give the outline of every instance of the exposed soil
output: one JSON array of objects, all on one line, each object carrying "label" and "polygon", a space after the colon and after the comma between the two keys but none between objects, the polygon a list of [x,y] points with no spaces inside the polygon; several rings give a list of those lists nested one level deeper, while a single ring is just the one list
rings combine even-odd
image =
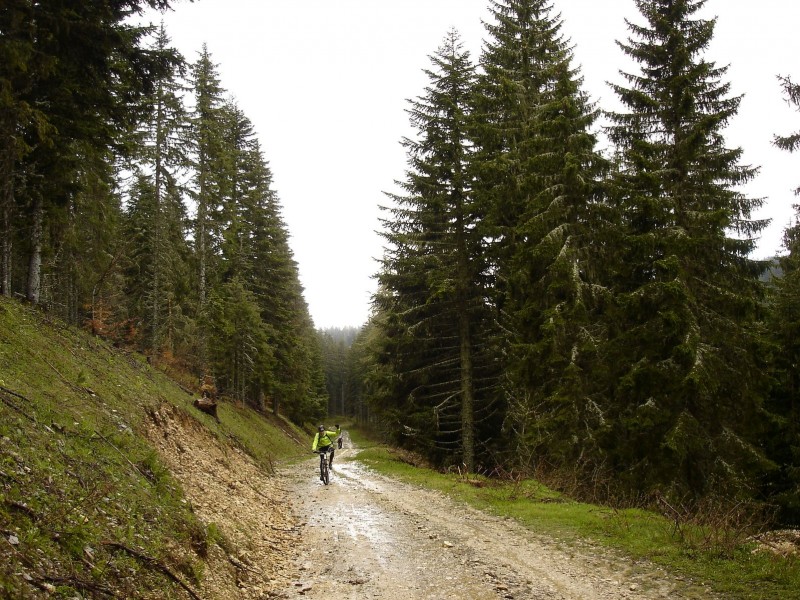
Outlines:
[{"label": "exposed soil", "polygon": [[337,451],[330,486],[323,485],[318,476],[318,459],[314,456],[275,475],[264,474],[244,453],[224,449],[207,432],[165,407],[151,436],[177,478],[182,482],[197,515],[206,523],[214,522],[229,541],[226,552],[215,545],[200,596],[211,599],[259,598],[364,599],[398,600],[433,599],[489,600],[499,598],[535,600],[599,600],[714,597],[704,586],[669,576],[651,564],[636,562],[587,544],[569,545],[528,531],[510,520],[489,516],[438,494],[379,476],[355,460],[357,454],[345,432],[345,448]]},{"label": "exposed soil", "polygon": [[153,415],[153,425],[148,434],[170,471],[181,483],[193,510],[200,520],[207,525],[212,524],[223,534],[222,544],[210,544],[203,584],[197,593],[204,599],[227,600],[274,597],[271,592],[285,588],[297,577],[292,561],[300,538],[301,526],[291,506],[290,495],[275,476],[266,473],[245,453],[220,443],[209,431],[180,411],[168,405],[164,405]]}]

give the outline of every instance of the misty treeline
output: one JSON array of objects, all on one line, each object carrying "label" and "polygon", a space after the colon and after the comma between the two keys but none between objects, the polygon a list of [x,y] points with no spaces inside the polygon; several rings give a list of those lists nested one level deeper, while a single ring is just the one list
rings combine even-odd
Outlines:
[{"label": "misty treeline", "polygon": [[327,410],[321,347],[304,299],[270,169],[249,120],[225,90],[210,52],[204,47],[190,63],[173,48],[164,27],[138,26],[135,19],[147,9],[169,9],[170,0],[130,0],[42,2],[4,0],[0,9],[0,220],[1,233],[0,290],[5,296],[18,296],[116,343],[142,351],[165,368],[197,378],[212,376],[220,393],[260,409],[279,410],[298,422],[319,418]]},{"label": "misty treeline", "polygon": [[[685,505],[709,497],[762,502],[781,509],[780,520],[800,520],[799,378],[800,338],[800,231],[796,223],[785,231],[781,279],[769,275],[776,262],[750,258],[765,221],[753,217],[764,200],[746,197],[740,190],[758,171],[741,163],[742,150],[726,146],[724,128],[736,115],[742,97],[732,95],[725,68],[704,58],[716,22],[698,17],[704,0],[636,0],[628,21],[629,37],[619,41],[620,53],[635,61],[612,87],[622,109],[606,113],[586,95],[570,41],[565,38],[556,2],[545,0],[490,0],[483,49],[476,63],[463,48],[457,31],[448,32],[426,69],[428,84],[407,110],[417,135],[402,142],[407,151],[407,171],[385,203],[381,231],[386,242],[371,319],[351,348],[348,411],[372,419],[397,443],[423,454],[436,465],[486,473],[527,471],[563,483],[586,497],[648,501],[662,498]],[[776,77],[775,91],[797,110],[800,90],[788,77]],[[789,152],[799,147],[800,135],[763,131],[764,136]]]}]

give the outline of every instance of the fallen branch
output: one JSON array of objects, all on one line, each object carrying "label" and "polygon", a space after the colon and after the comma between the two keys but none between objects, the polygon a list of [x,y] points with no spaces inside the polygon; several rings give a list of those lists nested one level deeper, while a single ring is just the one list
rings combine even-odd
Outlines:
[{"label": "fallen branch", "polygon": [[[59,577],[41,574],[37,571],[36,567],[31,559],[20,551],[9,542],[9,547],[19,561],[24,565],[30,569],[33,575],[23,572],[22,577],[26,582],[52,595],[53,590],[44,583],[66,585],[79,589],[103,593],[110,597],[116,597],[116,594],[111,590],[99,584],[89,581],[81,579],[75,576],[69,577]],[[2,530],[4,534],[10,535],[13,533]]]},{"label": "fallen branch", "polygon": [[[39,582],[45,582],[62,586],[64,585],[87,591],[98,592],[104,594],[109,597],[116,598],[117,596],[113,590],[101,585],[75,577],[57,577],[42,575],[37,575],[33,582],[39,588],[52,594],[53,590],[46,587]],[[36,579],[40,580],[37,582]]]},{"label": "fallen branch", "polygon": [[145,473],[143,473],[139,467],[132,462],[120,449],[104,436],[100,432],[95,432],[98,437],[99,437],[115,450],[127,461],[130,466],[134,469],[145,479],[149,480]]},{"label": "fallen branch", "polygon": [[72,382],[68,379],[49,361],[40,354],[41,353],[34,352],[35,355],[49,366],[68,387],[75,391],[84,391],[81,387]]},{"label": "fallen branch", "polygon": [[[21,414],[29,420],[36,423],[36,419],[28,414],[10,400],[2,395],[0,395],[0,399],[8,406]],[[0,392],[25,401],[30,404],[32,402],[22,395],[0,385]]]},{"label": "fallen branch", "polygon": [[160,571],[173,581],[179,585],[195,600],[202,600],[202,598],[167,566],[159,560],[144,554],[121,543],[107,540],[100,543],[104,545],[116,549],[122,550],[143,562],[147,565]]},{"label": "fallen branch", "polygon": [[31,401],[24,396],[20,394],[2,386],[0,386],[0,391],[4,392],[10,395],[15,397],[27,401],[25,402],[29,402]]},{"label": "fallen branch", "polygon": [[2,477],[13,481],[17,483],[21,483],[19,479],[13,475],[9,474],[2,470],[0,470],[0,477]]},{"label": "fallen branch", "polygon": [[258,575],[263,575],[263,573],[255,569],[249,567],[241,561],[230,555],[227,555],[228,560],[236,567],[240,569],[254,573]]},{"label": "fallen branch", "polygon": [[6,500],[4,499],[2,503],[10,508],[26,514],[31,520],[35,522],[40,520],[39,516],[35,513],[32,509],[25,505],[15,501]]}]

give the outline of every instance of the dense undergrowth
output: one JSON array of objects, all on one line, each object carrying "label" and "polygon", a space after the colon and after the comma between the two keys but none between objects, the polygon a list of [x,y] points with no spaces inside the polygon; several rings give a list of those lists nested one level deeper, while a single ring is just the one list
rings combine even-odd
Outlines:
[{"label": "dense undergrowth", "polygon": [[531,479],[513,478],[493,478],[455,473],[441,473],[426,467],[412,456],[380,444],[369,432],[349,428],[349,434],[362,449],[358,456],[359,461],[384,474],[400,478],[410,483],[438,490],[457,500],[496,514],[512,518],[537,532],[571,544],[581,540],[622,552],[636,560],[646,560],[694,583],[700,598],[706,588],[729,600],[749,600],[800,599],[800,555],[776,555],[759,544],[752,528],[733,525],[742,522],[731,515],[734,507],[720,505],[703,513],[673,515],[652,510],[634,509],[616,509],[575,501]]},{"label": "dense undergrowth", "polygon": [[0,298],[0,536],[0,597],[17,599],[51,597],[187,598],[203,577],[210,543],[225,544],[213,524],[202,524],[194,515],[177,481],[166,470],[143,434],[157,408],[166,402],[201,422],[221,440],[241,448],[269,470],[275,461],[287,460],[301,453],[297,440],[303,435],[287,422],[224,402],[219,404],[218,421],[191,406],[196,395],[153,368],[141,356],[118,349],[15,302]]}]

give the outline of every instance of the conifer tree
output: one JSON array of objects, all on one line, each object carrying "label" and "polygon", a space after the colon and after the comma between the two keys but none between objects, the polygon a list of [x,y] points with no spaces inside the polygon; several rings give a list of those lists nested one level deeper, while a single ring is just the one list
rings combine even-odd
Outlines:
[{"label": "conifer tree", "polygon": [[223,91],[217,69],[205,44],[197,60],[191,67],[191,86],[194,92],[195,104],[192,119],[192,139],[194,181],[191,193],[196,205],[194,240],[198,279],[198,297],[201,313],[205,302],[207,293],[218,275],[217,262],[221,240],[221,213],[225,191],[225,152],[223,106]]},{"label": "conifer tree", "polygon": [[0,105],[0,220],[0,292],[5,296],[12,296],[12,271],[14,264],[12,254],[16,240],[15,225],[19,208],[19,194],[15,193],[19,158],[29,152],[30,148],[19,135],[19,130],[27,122],[40,119],[40,114],[29,104],[27,96],[32,85],[31,74],[38,66],[33,57],[42,57],[36,53],[30,36],[34,27],[31,17],[31,8],[28,2],[17,0],[6,5],[0,16]]},{"label": "conifer tree", "polygon": [[627,85],[613,86],[626,111],[612,114],[609,134],[619,151],[620,167],[614,178],[614,200],[621,213],[623,235],[613,276],[618,316],[609,348],[611,406],[604,414],[608,426],[604,443],[610,464],[630,487],[699,495],[724,491],[741,492],[769,467],[756,443],[763,424],[764,375],[753,330],[762,293],[758,277],[764,266],[748,257],[765,222],[751,218],[762,200],[746,198],[737,187],[753,178],[757,169],[740,164],[742,150],[725,146],[724,128],[737,113],[741,97],[730,97],[730,85],[721,81],[727,71],[702,57],[713,36],[715,21],[697,17],[706,0],[635,0],[646,24],[627,23],[632,36],[619,47],[640,65],[639,73],[623,73]]},{"label": "conifer tree", "polygon": [[[783,508],[782,522],[800,522],[800,368],[800,263],[800,204],[794,204],[795,213],[792,224],[786,228],[783,237],[783,246],[787,253],[779,258],[780,275],[772,280],[769,327],[774,349],[774,359],[771,366],[775,383],[770,398],[770,408],[778,417],[776,430],[769,438],[768,446],[772,456],[782,469],[779,476],[775,478],[774,487],[769,492]],[[788,77],[779,77],[787,103],[800,113],[800,85],[796,84]],[[800,150],[800,130],[786,135],[775,135],[773,139],[775,146],[789,152]],[[800,197],[800,185],[793,192]]]},{"label": "conifer tree", "polygon": [[[129,189],[123,229],[126,248],[123,263],[128,317],[137,334],[130,341],[139,345],[144,350],[151,350],[157,354],[174,354],[177,347],[188,348],[196,345],[181,332],[194,328],[196,310],[192,299],[197,295],[190,282],[195,281],[190,272],[190,248],[186,238],[188,218],[179,186],[169,186],[161,200],[157,201],[153,177],[140,172]],[[158,307],[158,323],[153,323],[155,303]],[[154,285],[156,267],[159,271],[158,286]]]},{"label": "conifer tree", "polygon": [[[324,385],[320,349],[300,284],[298,267],[289,244],[289,233],[281,214],[278,196],[272,188],[272,175],[268,165],[262,158],[248,176],[248,189],[243,217],[247,225],[246,252],[249,263],[249,279],[257,296],[263,321],[274,331],[270,341],[275,361],[275,373],[267,392],[276,415],[282,408],[301,419],[320,417],[324,411]],[[256,142],[253,152],[261,157],[260,146]]]},{"label": "conifer tree", "polygon": [[349,345],[344,338],[338,336],[334,337],[330,331],[317,332],[321,344],[323,360],[325,370],[326,388],[329,400],[328,407],[329,414],[346,415],[345,399],[348,382],[346,364]]},{"label": "conifer tree", "polygon": [[769,400],[768,408],[775,416],[770,433],[766,438],[764,445],[781,470],[769,478],[765,494],[782,508],[781,522],[800,524],[800,368],[800,265],[800,207],[796,207],[797,212],[791,225],[784,231],[783,244],[788,253],[777,260],[781,274],[771,280],[768,322],[768,329],[773,348],[770,372],[774,381]]},{"label": "conifer tree", "polygon": [[[800,85],[792,81],[791,77],[785,76],[780,76],[779,81],[784,93],[785,98],[788,104],[794,107],[796,111],[800,112]],[[775,134],[773,141],[776,147],[789,152],[794,152],[800,149],[800,130],[784,136]],[[796,196],[800,196],[800,183],[794,191]],[[791,250],[791,247],[786,248]]]},{"label": "conifer tree", "polygon": [[69,194],[63,206],[54,206],[49,209],[40,299],[50,310],[68,322],[80,326],[86,325],[94,334],[104,333],[110,337],[116,333],[116,324],[126,319],[121,273],[127,243],[121,233],[122,216],[121,199],[114,189],[113,160],[109,152],[101,152],[90,143],[75,145],[81,167],[75,174],[78,179],[74,193]]},{"label": "conifer tree", "polygon": [[598,253],[599,215],[602,199],[600,182],[607,163],[595,149],[596,139],[591,129],[597,114],[581,87],[582,81],[572,63],[572,49],[562,33],[562,23],[550,0],[499,0],[491,2],[493,21],[486,24],[488,35],[481,61],[483,72],[478,80],[473,134],[476,147],[473,168],[477,198],[487,216],[483,223],[495,274],[494,297],[506,335],[504,357],[506,392],[510,398],[508,426],[515,431],[519,457],[532,451],[556,463],[572,463],[592,445],[589,421],[596,420],[591,379],[600,332],[592,315],[604,291],[592,285]]},{"label": "conifer tree", "polygon": [[[216,283],[208,288],[215,293],[216,307],[224,306],[228,312],[235,310],[256,322],[251,310],[254,305],[258,310],[258,329],[265,337],[265,344],[253,344],[244,356],[260,366],[258,370],[241,372],[241,361],[216,359],[214,368],[240,369],[235,372],[220,372],[217,377],[221,388],[232,384],[238,397],[261,411],[269,399],[276,414],[281,408],[297,422],[320,417],[324,410],[322,365],[316,337],[299,281],[299,273],[289,245],[289,235],[281,216],[277,194],[272,188],[272,174],[262,152],[251,121],[232,99],[222,101],[215,115],[219,132],[214,160],[215,170],[211,175],[220,201],[212,222],[218,244],[216,248]],[[240,346],[242,341],[239,337],[226,343]]]},{"label": "conifer tree", "polygon": [[418,434],[420,446],[435,444],[450,449],[448,458],[456,454],[469,472],[476,466],[476,422],[488,411],[487,368],[480,351],[489,320],[484,300],[485,266],[482,260],[482,240],[475,227],[479,218],[470,195],[471,187],[467,172],[470,149],[467,141],[469,105],[475,71],[456,31],[451,31],[431,60],[434,68],[425,71],[430,82],[425,95],[410,103],[410,121],[419,132],[419,140],[404,139],[409,165],[406,182],[399,183],[406,195],[389,195],[395,205],[386,209],[391,216],[383,221],[388,246],[377,281],[386,292],[375,297],[378,305],[387,315],[379,324],[386,338],[386,351],[395,355],[391,362],[399,385],[390,392],[392,404],[400,397],[405,408],[398,417],[409,432]]},{"label": "conifer tree", "polygon": [[[209,333],[218,347],[210,351],[212,366],[220,392],[260,408],[259,403],[272,379],[272,350],[268,343],[274,336],[273,329],[262,319],[256,283],[251,276],[253,263],[250,251],[254,236],[246,215],[252,215],[261,194],[271,194],[270,190],[256,183],[257,174],[262,168],[263,156],[253,151],[257,145],[252,124],[233,100],[220,98],[217,107],[209,110],[206,121],[197,125],[215,134],[207,139],[205,164],[209,171],[199,179],[205,190],[214,189],[212,210],[205,221],[213,234],[207,239],[214,240],[214,279],[206,281],[208,291],[214,298],[213,312],[209,314],[211,328]],[[243,336],[238,330],[239,325],[232,326],[226,321],[234,314],[246,320],[255,337]],[[198,106],[209,99],[198,98]],[[204,259],[210,264],[211,255]]]},{"label": "conifer tree", "polygon": [[247,402],[258,396],[259,391],[265,387],[272,372],[272,354],[269,344],[270,331],[261,318],[257,300],[252,292],[248,290],[239,276],[213,289],[209,302],[209,358],[218,389],[226,395],[242,402]]},{"label": "conifer tree", "polygon": [[[78,2],[34,3],[13,0],[0,14],[2,34],[0,41],[0,76],[3,92],[0,99],[0,182],[3,223],[9,240],[13,239],[14,216],[32,224],[23,250],[28,254],[26,295],[33,304],[40,301],[43,254],[47,252],[49,219],[68,203],[70,196],[77,192],[81,180],[79,158],[87,152],[86,144],[95,146],[100,154],[119,141],[119,136],[137,117],[134,107],[137,100],[152,87],[153,77],[167,65],[162,57],[142,47],[140,43],[148,28],[130,25],[129,17],[147,7],[165,9],[169,7],[169,0],[119,0],[101,3]],[[6,242],[3,246],[3,286],[10,287],[11,245]]]},{"label": "conifer tree", "polygon": [[188,119],[182,98],[185,89],[181,81],[185,65],[183,57],[170,47],[170,40],[162,23],[154,42],[154,50],[163,56],[172,55],[171,68],[156,79],[154,90],[144,100],[145,118],[134,140],[137,150],[136,165],[150,185],[140,182],[139,189],[151,188],[152,202],[146,222],[141,224],[147,230],[145,246],[151,250],[144,258],[144,267],[135,285],[145,284],[142,299],[146,313],[140,312],[140,318],[147,324],[148,346],[157,352],[163,348],[165,320],[170,318],[170,304],[175,294],[174,285],[179,279],[181,255],[185,240],[184,230],[187,218],[180,179],[188,167],[189,159],[186,149],[188,138]]},{"label": "conifer tree", "polygon": [[252,231],[247,218],[256,216],[252,213],[260,203],[259,197],[264,194],[268,195],[272,193],[268,186],[272,175],[267,173],[266,187],[262,186],[261,173],[265,167],[251,122],[233,100],[227,100],[223,105],[221,111],[224,143],[222,156],[224,171],[224,194],[220,208],[221,246],[220,250],[223,262],[222,280],[226,280],[243,275],[251,269],[249,251],[249,246],[252,242]]},{"label": "conifer tree", "polygon": [[380,337],[380,333],[375,324],[375,319],[371,316],[365,325],[360,328],[347,354],[347,369],[350,380],[348,391],[347,414],[353,417],[357,423],[373,423],[372,413],[370,409],[370,399],[378,395],[372,392],[372,382],[383,378],[376,377],[379,368],[375,360],[377,353],[372,350],[373,344]]}]

